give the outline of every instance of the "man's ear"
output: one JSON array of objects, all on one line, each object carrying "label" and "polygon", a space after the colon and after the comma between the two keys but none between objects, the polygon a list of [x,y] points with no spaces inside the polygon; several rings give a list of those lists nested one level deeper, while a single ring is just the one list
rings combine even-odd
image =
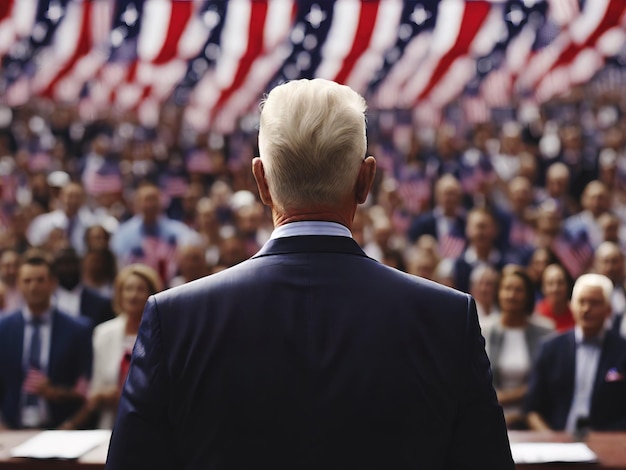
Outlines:
[{"label": "man's ear", "polygon": [[272,205],[272,201],[262,161],[259,157],[255,157],[252,162],[252,170],[257,186],[261,200],[264,205],[271,207]]},{"label": "man's ear", "polygon": [[361,204],[365,202],[370,191],[376,174],[376,159],[372,156],[368,156],[361,164],[355,187],[355,196],[357,204]]}]

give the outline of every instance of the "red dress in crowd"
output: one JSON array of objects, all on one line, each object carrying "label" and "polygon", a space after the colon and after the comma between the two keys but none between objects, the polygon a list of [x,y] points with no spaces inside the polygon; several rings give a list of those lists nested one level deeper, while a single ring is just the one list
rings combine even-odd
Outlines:
[{"label": "red dress in crowd", "polygon": [[558,314],[554,312],[553,305],[544,298],[537,303],[535,308],[537,313],[552,320],[555,325],[555,330],[559,332],[563,332],[575,327],[575,322],[572,313],[568,305],[565,311]]}]

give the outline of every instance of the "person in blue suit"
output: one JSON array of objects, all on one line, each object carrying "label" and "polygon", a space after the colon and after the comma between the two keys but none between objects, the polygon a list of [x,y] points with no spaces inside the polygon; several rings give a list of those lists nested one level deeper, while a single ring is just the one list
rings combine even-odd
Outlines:
[{"label": "person in blue suit", "polygon": [[308,469],[514,469],[502,411],[497,401],[473,299],[465,294],[391,268],[367,257],[351,236],[350,228],[358,205],[365,202],[375,176],[376,160],[366,154],[365,100],[350,88],[322,79],[292,81],[274,88],[262,103],[259,137],[260,158],[253,158],[252,167],[262,202],[271,208],[275,228],[269,241],[250,259],[228,269],[150,297],[145,308],[108,453],[107,469],[241,469],[245,468]]},{"label": "person in blue suit", "polygon": [[106,321],[113,319],[114,315],[111,300],[101,295],[96,291],[84,285],[82,281],[81,258],[72,247],[59,249],[54,255],[52,262],[52,270],[57,282],[57,286],[53,295],[57,307],[64,312],[76,318],[81,317],[91,322],[92,328]]},{"label": "person in blue suit", "polygon": [[601,431],[616,430],[626,430],[626,346],[626,340],[613,331],[607,330],[607,321],[611,315],[611,294],[614,286],[608,277],[598,274],[584,274],[576,281],[572,294],[572,310],[576,324],[575,328],[547,341],[539,351],[531,377],[524,407],[527,414],[529,427],[536,430],[565,430],[571,432],[578,432],[588,429]]},{"label": "person in blue suit", "polygon": [[0,406],[1,414],[0,427],[17,428],[56,428],[76,412],[84,400],[91,369],[92,356],[91,327],[89,321],[75,319],[55,308],[51,303],[52,293],[56,285],[49,262],[40,254],[30,253],[19,267],[18,284],[24,299],[24,307],[0,320]]}]

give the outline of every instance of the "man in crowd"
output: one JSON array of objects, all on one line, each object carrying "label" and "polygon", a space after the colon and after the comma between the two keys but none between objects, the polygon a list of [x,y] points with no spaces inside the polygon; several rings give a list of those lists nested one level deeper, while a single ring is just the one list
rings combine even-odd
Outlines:
[{"label": "man in crowd", "polygon": [[122,265],[140,262],[148,265],[157,271],[165,284],[169,284],[169,280],[176,274],[177,270],[176,250],[178,246],[194,239],[198,235],[184,223],[169,218],[163,214],[163,207],[159,188],[151,183],[143,183],[137,190],[135,196],[135,216],[120,225],[118,229],[111,238],[111,248]]},{"label": "man in crowd", "polygon": [[23,296],[25,305],[19,310],[0,320],[0,408],[1,412],[0,427],[19,428],[56,428],[77,411],[84,397],[91,369],[92,356],[91,327],[85,322],[74,319],[52,305],[52,296],[56,283],[50,265],[42,255],[33,254],[26,256],[19,269],[18,284]]},{"label": "man in crowd", "polygon": [[53,272],[58,282],[54,294],[55,304],[60,310],[76,318],[88,319],[93,327],[114,317],[111,301],[93,290],[82,284],[81,259],[73,248],[64,248],[54,254],[52,266]]},{"label": "man in crowd", "polygon": [[17,277],[20,261],[20,255],[15,249],[5,249],[0,255],[0,280],[5,286],[3,311],[5,314],[13,312],[21,307],[23,303],[22,295],[17,284]]},{"label": "man in crowd", "polygon": [[463,190],[457,178],[450,174],[446,174],[438,179],[434,189],[435,205],[433,210],[417,216],[409,227],[408,236],[411,242],[415,242],[423,235],[431,235],[438,241],[440,254],[444,257],[455,258],[462,252],[465,246],[465,218],[462,207]]},{"label": "man in crowd", "polygon": [[467,218],[466,233],[468,244],[464,251],[454,262],[454,284],[456,288],[464,292],[468,292],[470,285],[470,278],[472,270],[480,265],[485,264],[491,266],[500,271],[506,263],[503,253],[497,248],[496,243],[498,232],[498,226],[494,214],[487,209],[481,207],[472,209],[469,213]]},{"label": "man in crowd", "polygon": [[259,135],[260,158],[253,158],[253,169],[262,202],[271,208],[275,229],[261,251],[251,259],[202,280],[171,289],[150,298],[143,317],[110,446],[107,468],[119,470],[135,468],[167,469],[271,467],[275,469],[416,468],[505,470],[514,468],[501,409],[496,399],[474,302],[471,296],[398,271],[366,257],[349,232],[357,206],[365,202],[375,177],[376,159],[366,156],[365,101],[351,89],[322,79],[293,81],[273,89],[263,103]]},{"label": "man in crowd", "polygon": [[59,207],[51,212],[42,214],[34,218],[27,230],[27,237],[32,246],[39,247],[45,244],[51,232],[55,229],[62,229],[65,233],[70,245],[80,253],[85,251],[84,235],[87,228],[95,222],[93,215],[85,205],[85,195],[81,183],[71,182],[61,188],[59,195]]},{"label": "man in crowd", "polygon": [[572,296],[572,310],[576,324],[575,328],[548,341],[541,348],[532,372],[525,407],[530,428],[536,430],[563,430],[574,432],[586,428],[603,431],[612,430],[626,430],[626,340],[615,333],[606,329],[607,320],[611,315],[611,305],[610,301],[613,284],[606,276],[595,274],[583,274],[574,285]]}]

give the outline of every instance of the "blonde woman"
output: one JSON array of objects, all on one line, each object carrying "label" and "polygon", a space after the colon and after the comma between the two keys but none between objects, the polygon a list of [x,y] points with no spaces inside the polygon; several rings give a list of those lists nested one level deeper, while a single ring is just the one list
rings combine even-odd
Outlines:
[{"label": "blonde woman", "polygon": [[99,414],[97,427],[103,429],[111,429],[115,420],[120,393],[127,372],[131,352],[134,345],[145,304],[149,296],[163,290],[156,270],[142,264],[132,264],[122,269],[115,278],[113,298],[113,306],[117,317],[99,325],[94,329],[93,340],[94,357],[92,378],[87,403],[78,415],[64,425],[64,428],[80,428],[88,424],[95,414]]}]

